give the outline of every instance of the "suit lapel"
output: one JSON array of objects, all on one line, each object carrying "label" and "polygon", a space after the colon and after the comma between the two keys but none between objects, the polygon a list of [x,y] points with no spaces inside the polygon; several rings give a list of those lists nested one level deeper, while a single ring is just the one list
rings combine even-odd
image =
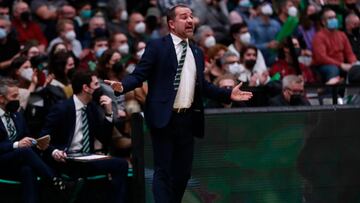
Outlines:
[{"label": "suit lapel", "polygon": [[[172,61],[172,67],[174,68],[174,72],[176,75],[176,72],[178,65],[177,57],[173,41],[171,36],[170,34],[166,37],[165,38],[165,46],[167,47],[166,49],[170,55],[169,58],[170,56],[169,60]],[[174,76],[175,78],[175,75]]]},{"label": "suit lapel", "polygon": [[8,134],[4,124],[2,121],[2,119],[0,119],[0,135],[4,135],[4,136],[8,137]]},{"label": "suit lapel", "polygon": [[196,76],[197,80],[199,78],[199,74],[201,74],[201,60],[203,60],[200,56],[198,49],[197,49],[192,45],[194,44],[189,43],[189,45],[193,54],[196,66]]},{"label": "suit lapel", "polygon": [[20,121],[19,120],[19,115],[18,117],[17,113],[11,113],[10,115],[12,119],[15,126],[16,132],[16,139],[18,138],[21,133],[20,130],[21,132],[21,126],[19,126]]},{"label": "suit lapel", "polygon": [[67,110],[68,114],[67,118],[69,118],[68,123],[69,121],[68,138],[69,136],[68,145],[67,144],[68,148],[71,144],[74,135],[75,129],[76,119],[76,115],[75,104],[72,96],[68,101],[69,101],[68,112]]}]

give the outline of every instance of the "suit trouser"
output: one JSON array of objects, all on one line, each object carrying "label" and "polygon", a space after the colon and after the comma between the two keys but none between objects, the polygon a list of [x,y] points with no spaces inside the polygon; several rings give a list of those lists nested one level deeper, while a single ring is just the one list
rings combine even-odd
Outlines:
[{"label": "suit trouser", "polygon": [[174,112],[169,123],[166,127],[159,129],[151,129],[154,158],[154,166],[153,189],[154,198],[156,203],[180,203],[191,175],[194,146],[194,141],[192,127],[193,126],[192,111],[184,113],[176,113]]},{"label": "suit trouser", "polygon": [[109,159],[101,160],[85,162],[67,161],[66,163],[54,162],[56,168],[60,171],[72,177],[83,177],[111,173],[111,182],[113,190],[109,191],[112,202],[125,202],[126,188],[126,181],[128,169],[128,165],[127,161],[121,158],[113,158]]},{"label": "suit trouser", "polygon": [[0,155],[0,162],[2,166],[0,170],[3,175],[4,173],[6,177],[12,177],[21,181],[22,183],[22,196],[23,202],[31,203],[32,202],[38,202],[37,185],[37,177],[38,175],[47,179],[51,179],[55,176],[51,168],[47,166],[37,154],[30,148],[20,148]]}]

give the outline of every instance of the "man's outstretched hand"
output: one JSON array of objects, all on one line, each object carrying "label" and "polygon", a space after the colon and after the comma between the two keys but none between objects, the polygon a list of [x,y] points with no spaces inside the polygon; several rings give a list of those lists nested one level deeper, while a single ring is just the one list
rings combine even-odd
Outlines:
[{"label": "man's outstretched hand", "polygon": [[115,92],[119,92],[119,93],[123,92],[123,86],[121,82],[109,80],[104,80],[104,82],[112,87],[112,88]]},{"label": "man's outstretched hand", "polygon": [[231,100],[236,101],[245,101],[249,100],[253,96],[252,92],[244,91],[240,90],[240,88],[242,85],[242,83],[240,83],[232,89],[231,96]]}]

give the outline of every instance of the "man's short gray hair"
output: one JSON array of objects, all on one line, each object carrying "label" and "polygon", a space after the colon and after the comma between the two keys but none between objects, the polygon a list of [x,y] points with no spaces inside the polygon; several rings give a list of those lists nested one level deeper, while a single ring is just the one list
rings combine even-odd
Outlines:
[{"label": "man's short gray hair", "polygon": [[16,81],[10,78],[8,78],[0,77],[0,95],[6,96],[5,95],[7,94],[9,86],[10,87],[12,87],[17,86]]},{"label": "man's short gray hair", "polygon": [[293,75],[289,75],[285,76],[282,80],[282,89],[292,88],[290,87],[294,84],[304,84],[304,81],[302,77],[301,76]]},{"label": "man's short gray hair", "polygon": [[225,52],[223,56],[221,58],[221,65],[224,65],[226,60],[226,58],[234,56],[238,58],[240,57],[235,53],[232,51],[228,51],[226,52]]},{"label": "man's short gray hair", "polygon": [[199,42],[201,38],[202,33],[206,31],[213,31],[213,30],[210,26],[206,25],[203,25],[199,27],[196,32],[194,38],[196,42]]}]

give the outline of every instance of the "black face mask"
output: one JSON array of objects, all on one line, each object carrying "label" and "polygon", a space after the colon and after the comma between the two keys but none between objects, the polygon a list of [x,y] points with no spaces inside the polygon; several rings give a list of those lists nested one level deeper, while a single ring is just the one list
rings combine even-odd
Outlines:
[{"label": "black face mask", "polygon": [[22,12],[20,15],[20,17],[21,21],[25,22],[29,22],[31,19],[31,13],[28,11],[24,11],[26,12]]},{"label": "black face mask", "polygon": [[216,59],[215,61],[215,65],[220,68],[222,66],[221,61],[221,59]]},{"label": "black face mask", "polygon": [[294,48],[296,57],[300,56],[301,54],[301,48]]},{"label": "black face mask", "polygon": [[356,36],[359,36],[360,32],[360,27],[356,27],[358,28],[353,28],[352,30],[352,34]]},{"label": "black face mask", "polygon": [[112,70],[117,74],[121,73],[123,71],[123,67],[122,63],[118,62],[116,63],[112,66]]},{"label": "black face mask", "polygon": [[300,94],[294,94],[290,96],[290,104],[291,106],[295,106],[302,105],[303,103],[303,96]]},{"label": "black face mask", "polygon": [[244,63],[247,69],[253,69],[254,65],[256,64],[256,60],[251,59],[249,60],[245,60]]},{"label": "black face mask", "polygon": [[69,69],[66,75],[69,80],[72,80],[72,78],[74,74],[76,71],[76,69],[74,68],[70,68],[72,69]]},{"label": "black face mask", "polygon": [[92,100],[99,104],[100,102],[100,98],[103,94],[104,96],[104,94],[101,88],[96,88],[98,89],[95,89],[92,95],[93,99],[92,97]]},{"label": "black face mask", "polygon": [[10,101],[6,104],[5,109],[7,112],[13,113],[17,112],[20,106],[19,100],[12,100],[14,101]]}]

